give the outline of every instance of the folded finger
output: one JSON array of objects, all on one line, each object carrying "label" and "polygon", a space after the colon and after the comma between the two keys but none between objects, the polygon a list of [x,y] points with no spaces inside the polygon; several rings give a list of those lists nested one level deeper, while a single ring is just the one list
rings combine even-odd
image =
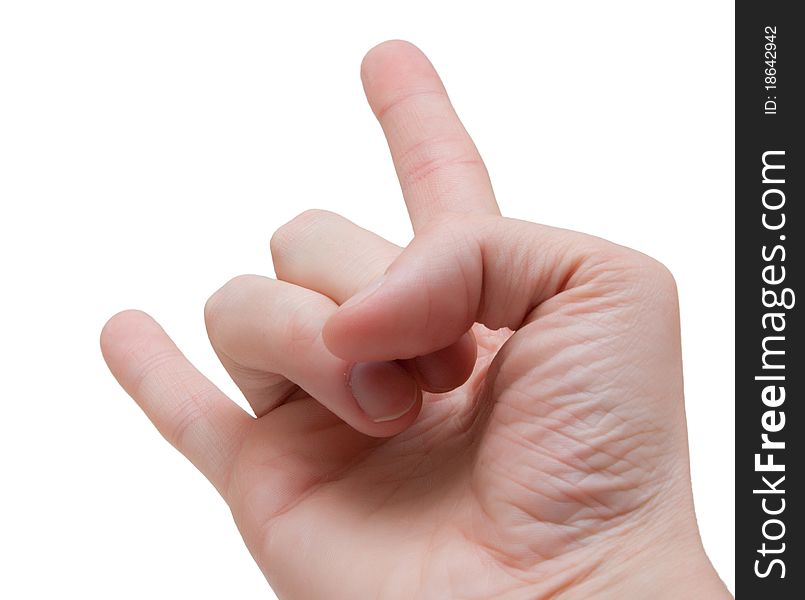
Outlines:
[{"label": "folded finger", "polygon": [[[332,212],[315,210],[305,212],[278,230],[272,238],[271,248],[276,273],[279,279],[316,291],[329,297],[338,304],[342,304],[381,276],[403,249]],[[445,392],[463,384],[472,372],[476,357],[477,346],[470,331],[456,342],[436,352],[400,362],[412,374],[423,389],[434,392]]]},{"label": "folded finger", "polygon": [[325,296],[292,284],[254,275],[236,277],[215,294],[207,304],[206,318],[209,337],[218,355],[224,355],[242,368],[277,374],[294,383],[354,428],[366,434],[380,437],[393,435],[403,430],[416,418],[421,402],[419,387],[409,373],[393,362],[347,362],[331,354],[322,341],[321,330],[324,323],[337,308],[337,304]]},{"label": "folded finger", "polygon": [[613,244],[582,234],[501,217],[458,215],[453,220],[417,236],[392,265],[380,285],[374,285],[344,304],[328,322],[323,333],[329,348],[337,355],[355,360],[379,360],[402,356],[415,356],[435,351],[458,340],[476,321],[491,329],[507,328],[517,330],[534,318],[536,308],[561,292],[568,296],[573,288],[582,296],[591,280],[602,272],[608,273],[637,253],[630,253]]}]

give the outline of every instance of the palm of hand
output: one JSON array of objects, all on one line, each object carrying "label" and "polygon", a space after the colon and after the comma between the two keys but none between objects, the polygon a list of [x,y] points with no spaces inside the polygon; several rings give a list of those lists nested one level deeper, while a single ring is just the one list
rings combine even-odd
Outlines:
[{"label": "palm of hand", "polygon": [[[629,378],[633,364],[648,350],[637,341],[631,352],[621,353],[623,323],[589,323],[600,319],[601,300],[592,300],[587,315],[573,303],[559,302],[551,312],[513,336],[509,330],[491,331],[478,324],[473,328],[480,349],[474,373],[462,387],[445,394],[426,394],[421,416],[409,429],[393,438],[382,440],[361,435],[305,394],[277,408],[257,422],[234,468],[229,501],[247,544],[280,596],[344,598],[520,597],[527,572],[529,593],[547,597],[590,572],[590,564],[614,552],[610,539],[646,520],[656,509],[657,497],[673,470],[673,443],[662,433],[655,406],[640,406],[649,392],[641,378]],[[563,316],[571,312],[579,326],[567,327]],[[600,328],[613,330],[613,339],[597,338]],[[631,318],[615,310],[615,321]],[[644,305],[625,312],[646,312]]]}]

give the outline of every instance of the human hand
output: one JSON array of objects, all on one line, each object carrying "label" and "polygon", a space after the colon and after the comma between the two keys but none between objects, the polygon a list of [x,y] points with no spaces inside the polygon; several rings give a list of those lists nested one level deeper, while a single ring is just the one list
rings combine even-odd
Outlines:
[{"label": "human hand", "polygon": [[701,548],[690,490],[676,290],[672,277],[659,263],[641,254],[594,237],[501,217],[480,155],[454,113],[436,73],[421,52],[404,42],[387,42],[369,52],[361,70],[367,97],[386,134],[415,232],[414,241],[403,250],[331,213],[308,211],[280,229],[271,241],[277,280],[247,275],[232,280],[209,300],[205,314],[212,346],[256,413],[249,416],[190,365],[158,325],[143,313],[128,311],[111,318],[100,341],[109,368],[164,435],[207,476],[228,503],[247,546],[279,597],[284,598],[706,598],[730,597]]}]

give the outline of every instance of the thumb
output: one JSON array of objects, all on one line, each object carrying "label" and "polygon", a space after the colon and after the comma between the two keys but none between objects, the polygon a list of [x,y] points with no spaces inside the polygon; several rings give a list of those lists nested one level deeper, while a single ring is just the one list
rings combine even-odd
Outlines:
[{"label": "thumb", "polygon": [[390,266],[385,275],[342,305],[327,321],[323,330],[324,340],[331,352],[345,359],[360,361],[406,359],[436,351],[456,342],[476,321],[493,330],[505,327],[516,330],[532,319],[536,308],[559,293],[581,287],[601,272],[606,263],[619,262],[624,254],[643,256],[592,236],[497,216],[451,215],[439,223],[421,232]]}]

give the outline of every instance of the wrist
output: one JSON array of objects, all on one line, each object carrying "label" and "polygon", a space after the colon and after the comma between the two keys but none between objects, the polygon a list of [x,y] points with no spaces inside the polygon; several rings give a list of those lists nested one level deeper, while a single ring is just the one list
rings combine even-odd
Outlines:
[{"label": "wrist", "polygon": [[676,600],[680,598],[710,600],[730,599],[732,596],[703,551],[690,554],[681,549],[669,551],[667,559],[653,560],[646,563],[640,562],[629,564],[609,576],[609,586],[599,586],[597,594],[572,596],[580,598],[620,598],[637,600],[648,598],[655,600]]},{"label": "wrist", "polygon": [[638,539],[625,539],[617,551],[610,551],[600,562],[596,572],[564,595],[557,596],[565,600],[603,598],[638,600],[649,598],[653,600],[676,600],[680,598],[710,600],[731,599],[732,595],[718,575],[702,547],[698,532],[694,524],[690,532],[669,536],[642,536]]}]

